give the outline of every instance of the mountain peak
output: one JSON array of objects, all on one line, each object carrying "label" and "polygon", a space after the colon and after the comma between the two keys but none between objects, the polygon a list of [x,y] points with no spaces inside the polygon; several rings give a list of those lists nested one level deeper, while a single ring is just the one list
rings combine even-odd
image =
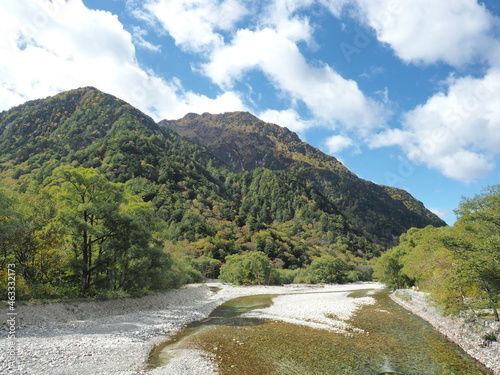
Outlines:
[{"label": "mountain peak", "polygon": [[228,112],[221,114],[212,114],[206,113],[199,115],[191,113],[178,120],[165,120],[160,122],[161,125],[173,130],[179,134],[208,147],[236,172],[240,172],[261,167],[272,169],[285,169],[291,162],[291,149],[305,149],[305,145],[300,139],[296,133],[278,125],[264,122],[251,113],[238,111],[240,112]]}]

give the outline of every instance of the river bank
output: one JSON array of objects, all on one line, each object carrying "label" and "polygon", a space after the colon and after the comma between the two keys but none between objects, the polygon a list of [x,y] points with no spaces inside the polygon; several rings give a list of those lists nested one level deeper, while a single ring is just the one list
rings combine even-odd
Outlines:
[{"label": "river bank", "polygon": [[437,309],[427,302],[425,293],[419,292],[412,290],[399,290],[391,294],[392,299],[407,310],[423,319],[429,323],[439,332],[455,343],[471,356],[493,371],[494,375],[500,375],[500,342],[492,342],[486,343],[483,337],[485,333],[500,329],[500,324],[492,322],[487,328],[482,324],[477,322],[473,323],[467,322],[463,319],[443,316]]},{"label": "river bank", "polygon": [[[167,339],[188,323],[205,318],[218,306],[226,301],[236,297],[258,294],[285,294],[311,292],[338,292],[363,289],[380,289],[383,285],[376,283],[363,283],[340,285],[298,285],[241,287],[212,283],[190,285],[167,293],[137,298],[132,298],[104,301],[60,303],[37,305],[22,305],[17,308],[16,348],[15,352],[17,363],[14,372],[5,372],[9,359],[6,349],[0,352],[0,373],[44,375],[76,373],[82,375],[141,374],[149,353],[153,346]],[[182,349],[169,365],[152,370],[149,375],[206,375],[217,374],[214,362],[203,352]],[[4,322],[0,336],[0,347],[5,348],[11,343],[7,337],[8,327]],[[347,316],[359,306],[338,301],[337,306],[341,306]]]}]

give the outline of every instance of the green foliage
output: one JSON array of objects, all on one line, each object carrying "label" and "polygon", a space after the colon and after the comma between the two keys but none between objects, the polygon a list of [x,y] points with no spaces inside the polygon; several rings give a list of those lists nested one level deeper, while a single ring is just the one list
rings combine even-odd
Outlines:
[{"label": "green foliage", "polygon": [[279,276],[272,263],[264,253],[255,251],[247,254],[236,254],[226,257],[226,263],[221,266],[219,279],[223,282],[232,283],[238,285],[270,285],[279,283]]},{"label": "green foliage", "polygon": [[346,262],[341,259],[329,256],[325,256],[314,260],[311,264],[308,270],[310,275],[312,276],[311,279],[313,283],[345,283],[348,281],[348,272],[350,268]]},{"label": "green foliage", "polygon": [[[201,115],[189,114],[182,119],[174,121],[162,121],[160,124],[206,146],[227,164],[234,173],[246,172],[255,176],[252,180],[247,180],[249,203],[244,203],[242,213],[250,215],[268,225],[273,220],[285,221],[297,215],[295,205],[300,199],[315,201],[320,209],[330,214],[336,213],[342,216],[334,220],[335,225],[345,226],[347,221],[354,227],[356,232],[372,242],[385,245],[395,243],[393,239],[412,227],[424,227],[430,224],[442,227],[445,223],[404,190],[374,184],[358,178],[337,160],[302,142],[296,134],[286,129],[273,124],[265,123],[249,113],[241,112],[234,112],[217,115],[206,114]],[[270,171],[281,173],[282,181],[269,185],[269,179],[274,174]],[[294,195],[296,191],[304,191],[303,197]],[[253,172],[260,169],[257,175]],[[266,198],[274,194],[272,199]]]},{"label": "green foliage", "polygon": [[412,280],[407,275],[402,272],[403,266],[401,259],[405,254],[403,249],[399,246],[389,250],[378,259],[374,267],[374,278],[390,287],[399,289],[407,287],[412,284]]},{"label": "green foliage", "polygon": [[[150,118],[121,100],[92,88],[81,88],[41,100],[31,101],[0,114],[0,221],[0,263],[15,262],[19,268],[19,290],[25,297],[110,296],[164,289],[218,275],[222,264],[236,254],[263,253],[272,265],[268,282],[305,280],[309,282],[370,280],[372,272],[372,258],[378,256],[392,239],[411,226],[437,222],[424,207],[403,191],[378,186],[359,179],[335,159],[302,142],[295,134],[284,128],[262,122],[250,114],[238,112],[221,115],[189,115],[178,121],[156,123]],[[203,144],[206,148],[175,133],[171,128]],[[329,264],[322,257],[338,259],[337,264]],[[255,282],[252,275],[244,275],[245,282]],[[260,267],[258,259],[249,258]]]},{"label": "green foliage", "polygon": [[[155,234],[160,230],[151,205],[134,196],[124,193],[123,185],[109,181],[95,169],[79,168],[66,166],[55,169],[47,186],[41,189],[35,187],[11,201],[15,214],[9,218],[16,221],[11,231],[5,231],[5,252],[2,261],[15,263],[21,280],[26,284],[26,297],[48,297],[103,294],[107,291],[123,291],[134,294],[146,290],[162,290],[179,284],[174,268],[178,265],[163,249]],[[200,279],[201,274],[193,269],[188,281]]]},{"label": "green foliage", "polygon": [[469,309],[491,309],[496,320],[499,320],[498,311],[500,302],[500,186],[496,185],[487,189],[482,193],[472,198],[464,198],[457,210],[458,219],[453,227],[439,228],[427,227],[423,229],[412,229],[401,236],[400,245],[390,250],[377,261],[375,268],[375,276],[390,286],[401,287],[417,284],[423,289],[427,290],[431,295],[447,312],[456,313]]},{"label": "green foliage", "polygon": [[494,332],[490,332],[482,336],[483,340],[490,343],[492,342],[496,342],[497,341],[497,337],[495,333]]},{"label": "green foliage", "polygon": [[205,278],[214,279],[218,278],[220,271],[221,261],[202,255],[202,256],[194,260],[194,266]]},{"label": "green foliage", "polygon": [[187,256],[177,253],[173,253],[172,258],[174,259],[172,267],[168,273],[164,274],[168,279],[168,283],[166,286],[169,288],[175,287],[177,288],[185,284],[198,282],[202,282],[204,280],[204,276],[198,268],[198,264],[191,258]]}]

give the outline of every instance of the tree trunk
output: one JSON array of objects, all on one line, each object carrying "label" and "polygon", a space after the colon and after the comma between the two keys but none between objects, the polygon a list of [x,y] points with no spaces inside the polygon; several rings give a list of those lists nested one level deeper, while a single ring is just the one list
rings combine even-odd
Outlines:
[{"label": "tree trunk", "polygon": [[500,317],[498,311],[496,307],[496,304],[492,303],[493,306],[492,307],[494,318],[496,322],[500,321]]},{"label": "tree trunk", "polygon": [[[82,293],[87,294],[90,288],[91,272],[91,245],[89,240],[89,236],[86,228],[83,232],[82,245],[82,256],[83,260],[82,277]],[[88,223],[88,215],[87,211],[84,211],[84,221]]]}]

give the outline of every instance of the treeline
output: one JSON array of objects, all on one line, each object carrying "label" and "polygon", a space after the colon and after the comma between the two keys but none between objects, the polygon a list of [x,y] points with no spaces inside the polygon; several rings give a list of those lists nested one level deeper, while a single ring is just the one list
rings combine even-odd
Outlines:
[{"label": "treeline", "polygon": [[480,194],[472,198],[464,198],[456,212],[458,219],[452,227],[435,228],[430,226],[423,229],[411,229],[401,236],[399,246],[391,249],[378,260],[375,266],[375,277],[389,286],[396,288],[404,288],[417,285],[420,289],[430,292],[432,298],[442,306],[448,313],[456,313],[470,310],[475,311],[488,308],[492,313],[495,320],[499,320],[498,308],[500,308],[500,184],[486,189]]}]

